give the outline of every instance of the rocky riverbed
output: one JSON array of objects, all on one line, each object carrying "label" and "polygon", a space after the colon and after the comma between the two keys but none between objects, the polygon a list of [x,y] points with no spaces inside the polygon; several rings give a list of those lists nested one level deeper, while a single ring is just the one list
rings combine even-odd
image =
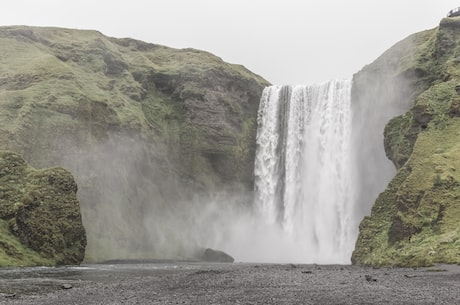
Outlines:
[{"label": "rocky riverbed", "polygon": [[448,265],[441,265],[429,268],[409,269],[392,269],[386,268],[376,269],[351,266],[288,265],[257,264],[212,264],[163,262],[142,264],[108,264],[53,268],[24,268],[0,269],[0,304],[180,304],[438,304],[460,304],[460,266]]}]

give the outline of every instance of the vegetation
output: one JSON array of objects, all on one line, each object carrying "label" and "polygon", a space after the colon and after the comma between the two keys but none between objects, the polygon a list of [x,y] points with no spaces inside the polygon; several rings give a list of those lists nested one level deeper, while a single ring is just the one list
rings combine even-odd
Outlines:
[{"label": "vegetation", "polygon": [[425,266],[437,263],[447,263],[460,264],[460,200],[460,133],[460,118],[457,111],[459,96],[456,88],[460,81],[460,69],[456,54],[460,52],[460,37],[457,30],[460,26],[460,19],[447,18],[442,20],[439,28],[425,33],[419,37],[424,37],[405,56],[413,59],[403,68],[416,72],[412,76],[414,85],[412,95],[413,105],[407,113],[390,120],[385,129],[385,148],[388,156],[398,169],[396,176],[377,199],[370,216],[365,218],[360,225],[360,232],[352,260],[356,264],[380,266]]},{"label": "vegetation", "polygon": [[218,191],[236,187],[243,190],[252,190],[253,177],[252,172],[255,149],[255,119],[261,92],[268,82],[239,65],[232,65],[209,53],[193,49],[174,49],[131,39],[119,39],[107,37],[98,32],[54,28],[20,27],[0,27],[0,148],[18,152],[35,167],[63,166],[74,174],[79,186],[78,196],[81,206],[83,220],[88,236],[87,260],[101,260],[134,255],[130,249],[157,257],[155,242],[145,242],[152,234],[157,210],[176,209],[174,202],[188,202],[191,193]]},{"label": "vegetation", "polygon": [[0,150],[0,266],[23,265],[40,265],[77,264],[83,261],[86,243],[85,231],[82,224],[78,202],[76,197],[77,188],[72,176],[66,171],[60,168],[53,168],[36,171],[32,168],[16,153]]}]

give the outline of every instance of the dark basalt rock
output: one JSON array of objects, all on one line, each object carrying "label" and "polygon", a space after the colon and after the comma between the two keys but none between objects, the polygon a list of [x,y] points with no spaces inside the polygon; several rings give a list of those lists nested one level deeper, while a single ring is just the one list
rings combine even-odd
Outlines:
[{"label": "dark basalt rock", "polygon": [[235,262],[234,261],[234,258],[226,253],[222,251],[206,248],[204,252],[201,257],[202,260],[208,262],[231,263]]}]

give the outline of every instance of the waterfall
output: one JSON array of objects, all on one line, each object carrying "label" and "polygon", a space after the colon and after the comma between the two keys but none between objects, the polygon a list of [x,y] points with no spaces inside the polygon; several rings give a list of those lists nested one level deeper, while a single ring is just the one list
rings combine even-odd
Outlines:
[{"label": "waterfall", "polygon": [[255,204],[257,215],[273,226],[279,226],[285,239],[291,240],[303,263],[350,263],[350,259],[356,237],[357,225],[353,219],[353,188],[351,168],[351,118],[350,103],[351,81],[339,81],[335,80],[323,84],[306,86],[273,86],[265,88],[261,100],[258,115],[257,148],[254,172],[255,176]]}]

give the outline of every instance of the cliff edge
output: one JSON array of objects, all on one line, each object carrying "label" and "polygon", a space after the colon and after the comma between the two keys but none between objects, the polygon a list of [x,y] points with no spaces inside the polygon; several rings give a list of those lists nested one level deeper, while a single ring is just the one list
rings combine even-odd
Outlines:
[{"label": "cliff edge", "polygon": [[[444,18],[438,28],[413,35],[395,46],[375,62],[364,69],[355,76],[358,80],[365,79],[372,69],[375,75],[384,74],[390,62],[397,67],[391,71],[400,71],[385,79],[380,79],[380,86],[386,86],[389,93],[381,92],[382,101],[399,90],[395,102],[409,107],[408,111],[390,120],[384,129],[384,144],[386,154],[398,171],[387,187],[378,197],[372,208],[371,215],[364,218],[360,225],[358,238],[352,260],[353,264],[380,266],[424,266],[439,263],[460,263],[460,135],[460,90],[460,61],[458,57],[460,49],[460,18]],[[405,84],[402,88],[394,85],[401,82]],[[404,51],[398,54],[393,51],[399,48]],[[360,88],[364,91],[373,89]],[[397,56],[386,56],[390,53]]]}]

